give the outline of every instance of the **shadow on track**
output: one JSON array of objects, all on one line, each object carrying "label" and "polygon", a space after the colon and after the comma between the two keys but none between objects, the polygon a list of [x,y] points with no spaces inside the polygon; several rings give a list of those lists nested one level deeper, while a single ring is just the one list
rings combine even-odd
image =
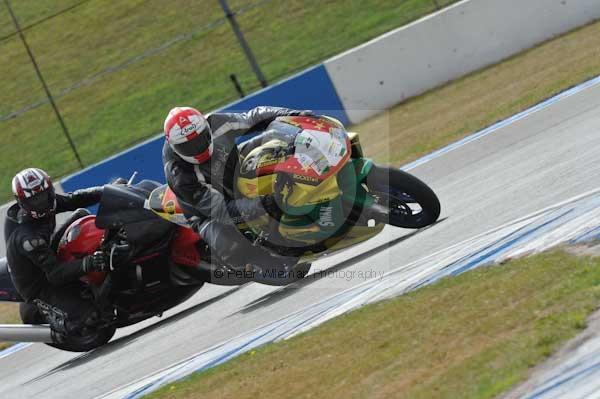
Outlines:
[{"label": "shadow on track", "polygon": [[425,228],[417,230],[386,243],[371,249],[361,254],[346,260],[327,269],[309,275],[303,279],[289,285],[285,286],[278,290],[269,293],[261,297],[256,299],[245,306],[239,311],[227,316],[227,318],[238,314],[244,314],[249,313],[257,309],[270,305],[275,302],[282,300],[293,294],[294,291],[307,286],[326,277],[332,273],[342,270],[368,258],[392,247],[428,229],[445,220],[446,218],[437,220],[437,222]]},{"label": "shadow on track", "polygon": [[88,352],[69,360],[62,364],[35,378],[28,381],[27,383],[37,381],[63,370],[73,368],[112,352],[116,351],[136,341],[140,337],[146,334],[182,319],[193,313],[206,307],[238,291],[243,286],[238,286],[217,296],[200,303],[164,319],[156,323],[139,330],[129,335],[114,340],[103,346]]}]

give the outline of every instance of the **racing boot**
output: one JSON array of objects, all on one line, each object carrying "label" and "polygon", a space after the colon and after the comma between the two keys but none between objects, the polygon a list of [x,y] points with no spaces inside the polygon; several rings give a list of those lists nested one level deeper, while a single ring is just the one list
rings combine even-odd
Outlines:
[{"label": "racing boot", "polygon": [[310,267],[310,264],[297,267],[298,258],[278,255],[271,252],[262,247],[253,245],[232,225],[227,225],[210,220],[204,222],[196,229],[210,248],[211,255],[218,262],[237,270],[243,271],[247,276],[249,272],[253,281],[274,285],[285,285],[305,275]]}]

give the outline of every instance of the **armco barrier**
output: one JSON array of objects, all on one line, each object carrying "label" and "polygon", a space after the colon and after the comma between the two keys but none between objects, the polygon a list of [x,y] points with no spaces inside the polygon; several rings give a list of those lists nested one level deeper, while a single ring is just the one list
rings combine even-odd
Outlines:
[{"label": "armco barrier", "polygon": [[600,0],[466,0],[425,18],[393,31],[326,61],[325,65],[351,122],[357,123],[402,101],[488,65],[495,63],[553,37],[600,18]]},{"label": "armco barrier", "polygon": [[[271,86],[243,99],[226,106],[216,112],[242,112],[260,105],[270,105],[301,109],[309,109],[336,117],[344,123],[349,121],[330,79],[323,65],[318,65],[281,82]],[[130,149],[63,179],[61,183],[64,190],[69,191],[88,186],[101,185],[116,177],[128,177],[135,171],[139,172],[139,179],[149,179],[164,181],[161,153],[164,140],[162,134],[155,137]],[[167,114],[168,110],[161,110],[155,112]]]}]

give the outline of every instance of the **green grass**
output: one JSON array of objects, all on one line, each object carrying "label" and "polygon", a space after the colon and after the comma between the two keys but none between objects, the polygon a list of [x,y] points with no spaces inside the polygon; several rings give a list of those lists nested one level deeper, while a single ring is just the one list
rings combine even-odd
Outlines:
[{"label": "green grass", "polygon": [[154,399],[171,398],[308,398],[340,397],[349,398],[492,398],[526,377],[529,369],[546,358],[562,344],[586,326],[586,317],[600,305],[600,258],[577,257],[558,250],[529,258],[511,261],[501,266],[481,268],[388,301],[370,305],[336,319],[290,340],[262,347],[219,366],[167,387],[149,397]]},{"label": "green grass", "polygon": [[[20,324],[21,320],[19,314],[19,307],[18,303],[0,302],[0,324]],[[1,350],[11,345],[13,343],[1,342],[0,340],[0,350]]]},{"label": "green grass", "polygon": [[[159,132],[166,112],[174,105],[186,104],[208,110],[235,100],[237,96],[228,76],[235,72],[247,93],[259,87],[216,1],[164,1],[130,0],[124,1],[90,0],[82,5],[27,30],[26,35],[50,89],[57,96],[65,89],[110,68],[121,65],[136,56],[192,32],[192,36],[146,58],[134,61],[123,70],[106,75],[58,98],[57,102],[84,163],[89,165]],[[238,20],[268,80],[272,82],[435,10],[434,0],[328,0],[269,0],[238,15]],[[0,200],[9,197],[9,181],[17,170],[33,165],[45,168],[55,177],[75,171],[78,167],[49,105],[45,105],[8,121],[1,122],[0,146],[5,154],[0,160]],[[0,117],[46,98],[17,35],[0,42]],[[79,2],[75,0],[20,0],[11,2],[22,25],[26,26]],[[0,4],[0,37],[14,30],[4,4]],[[245,0],[230,0],[231,9],[237,10],[257,2]],[[200,29],[214,22],[218,24],[211,29]],[[439,3],[448,4],[456,0],[446,0]]]}]

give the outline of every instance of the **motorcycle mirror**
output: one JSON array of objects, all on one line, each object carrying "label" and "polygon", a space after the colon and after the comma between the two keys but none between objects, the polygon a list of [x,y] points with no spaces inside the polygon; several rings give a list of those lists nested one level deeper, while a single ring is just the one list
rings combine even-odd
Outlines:
[{"label": "motorcycle mirror", "polygon": [[138,172],[136,171],[134,171],[134,172],[130,178],[127,183],[127,185],[131,185],[137,176]]}]

